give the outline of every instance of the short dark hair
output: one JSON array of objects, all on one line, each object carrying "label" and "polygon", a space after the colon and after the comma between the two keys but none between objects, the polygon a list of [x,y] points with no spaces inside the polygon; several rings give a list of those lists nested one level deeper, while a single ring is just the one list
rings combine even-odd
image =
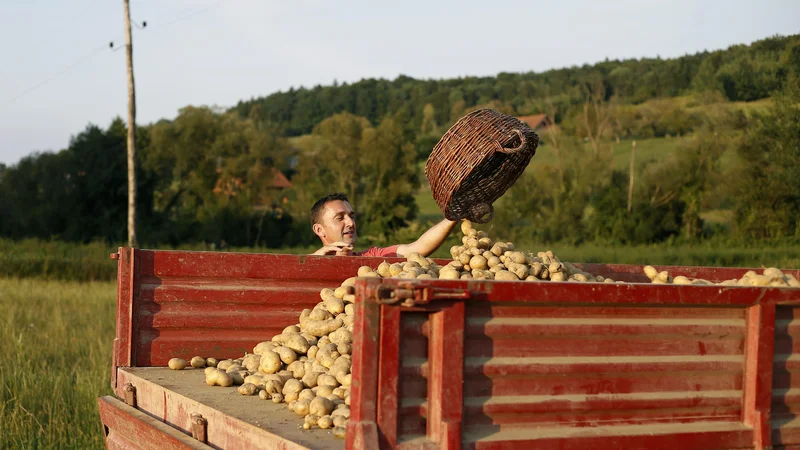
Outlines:
[{"label": "short dark hair", "polygon": [[343,193],[333,193],[325,196],[316,201],[312,207],[310,213],[310,218],[312,225],[320,222],[323,209],[326,203],[333,201],[345,201],[349,203],[348,197]]}]

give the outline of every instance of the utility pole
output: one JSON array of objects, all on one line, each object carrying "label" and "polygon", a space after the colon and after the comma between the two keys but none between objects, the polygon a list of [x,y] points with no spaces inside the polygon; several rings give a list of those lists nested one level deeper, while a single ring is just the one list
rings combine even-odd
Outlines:
[{"label": "utility pole", "polygon": [[135,163],[135,93],[132,56],[133,52],[131,29],[129,0],[123,0],[124,4],[125,33],[126,45],[127,76],[128,94],[128,117],[127,150],[128,186],[128,221],[127,225],[128,237],[128,246],[133,248],[136,244],[136,233],[135,224],[136,210],[135,206],[136,194]]},{"label": "utility pole", "polygon": [[630,216],[632,209],[632,199],[634,186],[635,158],[636,143],[635,139],[632,143],[632,147],[630,163],[629,174],[629,185],[627,207],[627,211]]}]

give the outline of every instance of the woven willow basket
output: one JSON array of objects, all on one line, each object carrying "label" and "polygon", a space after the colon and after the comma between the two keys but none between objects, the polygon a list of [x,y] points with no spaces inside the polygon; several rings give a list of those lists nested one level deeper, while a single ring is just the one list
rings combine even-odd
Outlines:
[{"label": "woven willow basket", "polygon": [[470,113],[457,121],[443,136],[434,148],[426,164],[425,171],[435,200],[447,219],[452,220],[468,219],[477,223],[485,223],[492,219],[494,212],[492,204],[510,188],[523,172],[534,155],[540,138],[525,124],[514,117],[502,114],[490,109],[481,109]]}]

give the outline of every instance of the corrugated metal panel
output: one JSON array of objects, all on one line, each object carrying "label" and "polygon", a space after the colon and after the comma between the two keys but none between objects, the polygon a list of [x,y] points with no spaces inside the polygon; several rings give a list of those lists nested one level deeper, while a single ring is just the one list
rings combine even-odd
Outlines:
[{"label": "corrugated metal panel", "polygon": [[296,324],[303,308],[311,308],[320,301],[319,292],[324,287],[336,288],[345,279],[356,275],[360,265],[369,264],[375,267],[383,260],[375,258],[344,258],[285,255],[137,250],[139,283],[133,305],[133,366],[161,366],[173,357],[190,358],[197,355],[205,357],[232,358],[243,356],[259,342],[270,339],[288,325]]},{"label": "corrugated metal panel", "polygon": [[499,303],[488,306],[468,302],[465,327],[464,408],[464,430],[491,429],[497,431],[532,426],[539,428],[558,424],[570,427],[588,427],[706,421],[739,421],[742,413],[742,388],[745,324],[744,310],[737,308],[617,307],[560,307]]},{"label": "corrugated metal panel", "polygon": [[400,368],[399,385],[398,393],[401,400],[398,411],[397,438],[398,443],[406,442],[426,433],[427,423],[426,403],[428,390],[427,364],[428,360],[428,312],[404,312],[401,316]]},{"label": "corrugated metal panel", "polygon": [[781,445],[800,444],[800,420],[797,416],[800,409],[800,354],[800,312],[797,307],[779,306],[776,310],[775,339],[775,353],[773,363],[772,418],[772,435],[774,445]]}]

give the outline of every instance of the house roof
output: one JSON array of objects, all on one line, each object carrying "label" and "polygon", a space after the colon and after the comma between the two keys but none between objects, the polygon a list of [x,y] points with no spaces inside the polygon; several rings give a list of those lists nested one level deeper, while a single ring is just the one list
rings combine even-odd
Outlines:
[{"label": "house roof", "polygon": [[546,114],[535,114],[537,115],[522,116],[517,118],[521,121],[525,123],[534,130],[551,125],[550,121]]},{"label": "house roof", "polygon": [[270,186],[274,188],[291,188],[292,184],[284,174],[276,168],[272,168],[273,176]]}]

